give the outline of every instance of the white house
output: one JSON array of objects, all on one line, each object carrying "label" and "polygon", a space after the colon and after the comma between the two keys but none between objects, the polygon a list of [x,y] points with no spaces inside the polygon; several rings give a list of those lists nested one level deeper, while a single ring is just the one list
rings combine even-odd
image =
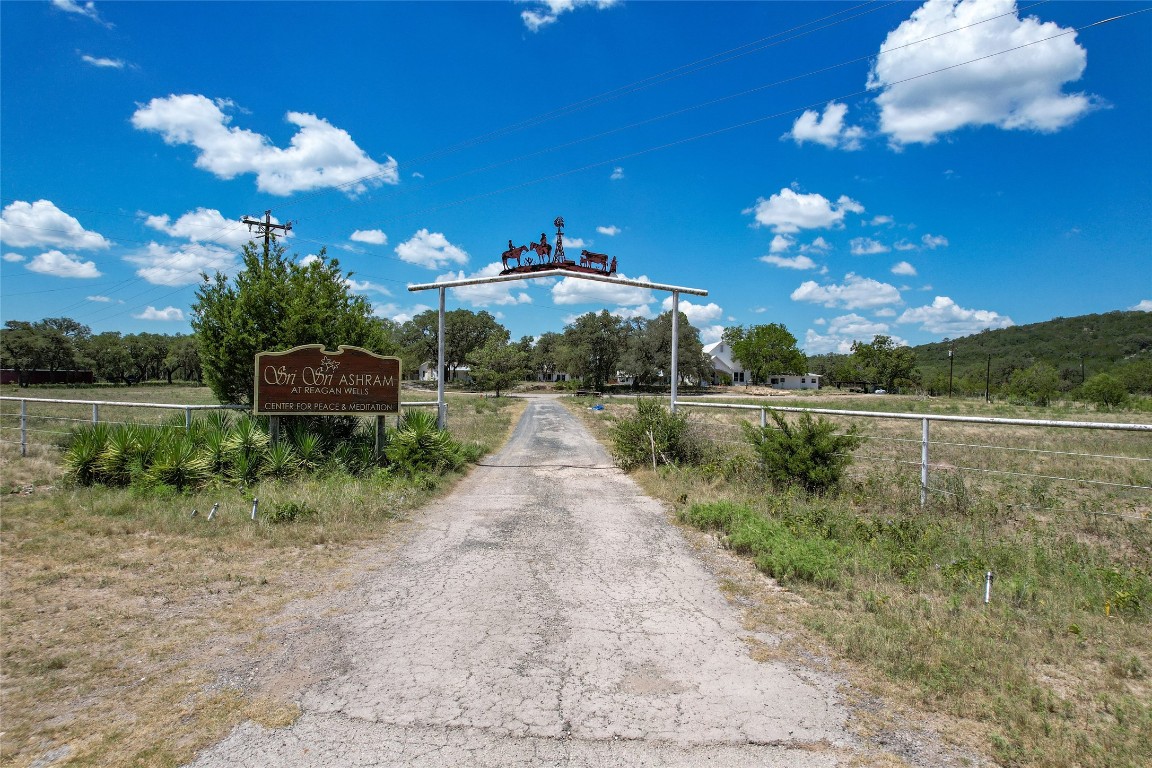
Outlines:
[{"label": "white house", "polygon": [[[734,385],[751,383],[752,377],[751,372],[745,370],[741,363],[732,357],[731,347],[722,340],[703,347],[705,354],[709,355],[713,369],[731,376]],[[784,374],[768,376],[766,384],[772,388],[788,390],[811,389],[819,389],[821,376],[816,374],[808,373],[802,375]]]},{"label": "white house", "polygon": [[733,383],[749,383],[751,379],[741,364],[732,358],[731,348],[722,340],[703,347],[703,352],[709,356],[713,369],[719,372],[724,373],[731,377]]},{"label": "white house", "polygon": [[[437,365],[433,362],[426,362],[421,364],[418,370],[418,377],[420,381],[429,382],[437,381]],[[460,365],[451,374],[448,381],[467,383],[471,383],[470,367],[466,365]]]}]

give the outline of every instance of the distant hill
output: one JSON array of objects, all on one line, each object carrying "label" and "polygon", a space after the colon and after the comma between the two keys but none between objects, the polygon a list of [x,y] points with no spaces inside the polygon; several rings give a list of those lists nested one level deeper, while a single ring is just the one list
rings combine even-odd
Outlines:
[{"label": "distant hill", "polygon": [[913,347],[923,382],[934,389],[946,389],[949,372],[948,350],[954,349],[953,387],[956,392],[983,392],[986,371],[990,361],[992,387],[994,391],[1018,368],[1027,368],[1038,362],[1048,363],[1059,371],[1064,388],[1070,389],[1080,384],[1081,380],[1103,372],[1132,374],[1137,370],[1152,372],[1152,312],[1116,311],[1068,318],[1059,317],[1049,321],[982,332],[974,335]]}]

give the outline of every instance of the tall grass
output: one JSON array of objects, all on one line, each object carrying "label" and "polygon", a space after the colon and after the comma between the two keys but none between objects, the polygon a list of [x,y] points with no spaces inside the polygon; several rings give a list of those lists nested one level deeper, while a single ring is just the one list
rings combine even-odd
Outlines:
[{"label": "tall grass", "polygon": [[[1152,749],[1152,518],[1147,492],[1006,475],[991,477],[961,468],[978,466],[1149,485],[1150,462],[1088,458],[1084,455],[1152,457],[1147,435],[1012,429],[990,438],[987,427],[963,424],[933,427],[933,466],[927,507],[920,507],[918,467],[866,457],[907,450],[906,460],[918,459],[918,434],[876,420],[858,421],[868,440],[838,491],[819,496],[768,484],[740,435],[739,418],[709,412],[698,414],[712,438],[708,462],[698,467],[639,469],[635,476],[648,491],[674,504],[680,521],[718,536],[721,543],[807,600],[795,613],[832,653],[855,664],[857,681],[900,699],[909,709],[935,711],[955,720],[974,746],[1006,766],[1145,766]],[[612,404],[605,415],[584,414],[606,443],[627,407]],[[990,463],[984,445],[1005,444],[1026,450],[994,452]],[[991,602],[984,604],[985,575],[992,571]]]}]

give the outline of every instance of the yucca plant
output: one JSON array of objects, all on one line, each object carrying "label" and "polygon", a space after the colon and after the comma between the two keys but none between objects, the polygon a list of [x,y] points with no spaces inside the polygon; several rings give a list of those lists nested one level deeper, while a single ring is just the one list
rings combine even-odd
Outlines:
[{"label": "yucca plant", "polygon": [[[139,470],[146,471],[152,464],[157,453],[173,433],[171,429],[160,427],[142,426],[137,428],[137,461]],[[180,433],[183,433],[183,423],[181,419]]]},{"label": "yucca plant", "polygon": [[121,424],[110,430],[99,458],[100,481],[108,485],[127,486],[131,479],[133,463],[138,462],[140,429],[134,424]]},{"label": "yucca plant", "polygon": [[232,454],[241,453],[252,455],[262,454],[269,443],[269,436],[260,426],[257,421],[249,416],[244,416],[237,421],[229,431],[226,443],[228,452]]},{"label": "yucca plant", "polygon": [[209,425],[200,437],[198,448],[207,461],[212,473],[219,474],[224,472],[228,463],[228,434],[226,430],[218,427]]},{"label": "yucca plant", "polygon": [[451,438],[447,432],[438,428],[436,415],[421,411],[407,411],[401,420],[399,428],[390,436],[386,450],[386,456],[396,469],[407,474],[415,474],[419,472],[438,472],[458,468],[463,462],[458,445]]},{"label": "yucca plant", "polygon": [[151,465],[147,471],[146,476],[149,481],[170,485],[181,491],[200,484],[211,476],[212,466],[208,457],[198,449],[189,436],[173,433],[158,449]]},{"label": "yucca plant", "polygon": [[320,435],[313,433],[304,428],[296,428],[290,434],[291,443],[294,447],[301,466],[308,471],[313,471],[319,467],[323,461],[324,443]]},{"label": "yucca plant", "polygon": [[109,430],[106,424],[95,424],[82,427],[74,432],[66,448],[63,459],[68,472],[73,479],[82,485],[89,485],[100,482],[102,478],[100,462],[109,434]]},{"label": "yucca plant", "polygon": [[263,452],[251,452],[239,451],[229,455],[231,458],[228,470],[228,474],[233,481],[245,485],[251,485],[259,479],[263,465]]},{"label": "yucca plant", "polygon": [[268,475],[279,478],[289,477],[297,472],[300,466],[300,461],[293,448],[288,442],[280,442],[269,447],[265,453],[264,470]]}]

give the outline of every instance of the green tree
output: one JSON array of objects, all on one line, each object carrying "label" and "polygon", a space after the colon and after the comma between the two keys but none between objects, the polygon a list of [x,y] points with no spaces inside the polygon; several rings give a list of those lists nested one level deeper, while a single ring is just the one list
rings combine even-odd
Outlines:
[{"label": "green tree", "polygon": [[[627,338],[627,349],[621,364],[634,377],[635,385],[651,385],[660,380],[667,381],[671,373],[670,369],[672,345],[672,316],[670,310],[648,321],[638,318],[631,321]],[[686,315],[680,313],[677,363],[679,376],[683,379],[699,381],[711,372],[704,356],[698,329],[691,325]]]},{"label": "green tree", "polygon": [[351,292],[347,283],[351,273],[344,273],[336,259],[328,259],[323,248],[316,259],[302,265],[286,255],[286,248],[276,242],[266,253],[251,242],[243,246],[242,267],[232,281],[218,271],[212,278],[205,274],[193,305],[192,325],[198,340],[204,377],[220,402],[252,403],[254,356],[261,351],[281,351],[305,344],[324,344],[329,350],[343,344],[375,350],[380,340],[379,325],[373,321],[368,300]]},{"label": "green tree", "polygon": [[520,344],[509,344],[494,335],[481,347],[473,352],[468,361],[471,366],[470,375],[478,387],[483,390],[493,389],[498,398],[501,391],[524,379],[529,371],[530,357]]},{"label": "green tree", "polygon": [[1082,392],[1086,399],[1102,408],[1110,408],[1124,406],[1129,399],[1129,392],[1123,381],[1117,377],[1104,372],[1094,376],[1086,381],[1082,388]]},{"label": "green tree", "polygon": [[546,378],[550,379],[552,375],[560,371],[559,354],[563,345],[563,335],[555,332],[545,332],[538,338],[533,346],[531,363],[533,370],[542,380]]},{"label": "green tree", "polygon": [[797,340],[783,324],[754,325],[747,330],[740,326],[726,328],[723,335],[724,340],[732,350],[732,356],[752,375],[754,383],[763,383],[770,375],[806,373],[807,361],[804,355],[797,347]]},{"label": "green tree", "polygon": [[1006,390],[1010,396],[1039,406],[1047,406],[1059,390],[1060,384],[1059,375],[1055,367],[1043,362],[1038,362],[1026,369],[1018,369],[1012,372]]},{"label": "green tree", "polygon": [[574,376],[579,376],[587,384],[591,384],[594,389],[602,389],[605,383],[614,375],[626,349],[628,328],[626,322],[603,309],[599,314],[590,312],[580,316],[564,328],[562,349],[558,356],[561,367]]},{"label": "green tree", "polygon": [[119,332],[104,332],[90,338],[86,345],[86,355],[91,362],[95,375],[108,381],[115,382],[124,382],[132,366],[132,360]]},{"label": "green tree", "polygon": [[916,366],[916,355],[909,347],[897,345],[889,336],[876,335],[871,343],[852,342],[852,361],[861,378],[872,386],[883,388],[889,392],[915,385],[919,380],[919,373]]},{"label": "green tree", "polygon": [[179,371],[182,379],[186,381],[202,381],[202,374],[198,344],[194,335],[177,334],[172,340],[168,348],[168,353],[163,364],[163,368],[166,373],[168,382],[172,383],[172,372]]},{"label": "green tree", "polygon": [[[461,365],[465,364],[471,354],[483,346],[493,337],[507,343],[510,334],[488,311],[474,312],[463,308],[445,312],[445,362],[447,378]],[[400,342],[405,355],[412,355],[413,362],[417,367],[422,363],[436,361],[438,356],[438,311],[427,310],[402,325],[399,331]]]},{"label": "green tree", "polygon": [[46,356],[46,351],[43,337],[30,322],[11,320],[5,322],[5,327],[0,332],[0,352],[4,367],[14,369],[17,373],[18,384],[22,387],[28,386],[28,372],[42,367]]}]

